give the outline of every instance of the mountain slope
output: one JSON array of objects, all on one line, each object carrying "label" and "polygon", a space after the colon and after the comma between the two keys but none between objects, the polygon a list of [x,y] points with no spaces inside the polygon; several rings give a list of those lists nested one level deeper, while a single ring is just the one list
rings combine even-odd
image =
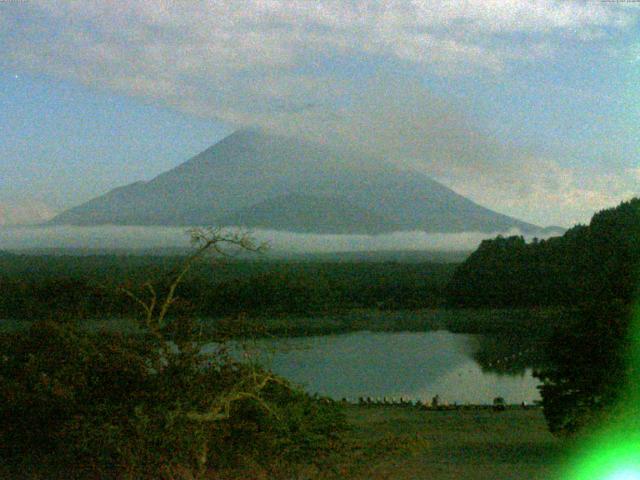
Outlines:
[{"label": "mountain slope", "polygon": [[291,194],[264,201],[220,219],[220,223],[227,225],[246,225],[258,228],[264,228],[309,233],[334,233],[357,234],[392,232],[399,229],[398,225],[391,219],[379,215],[372,211],[357,206],[340,197],[323,197],[300,194]]},{"label": "mountain slope", "polygon": [[323,145],[306,143],[295,139],[268,135],[254,131],[241,131],[233,134],[177,167],[147,182],[139,182],[117,189],[63,213],[52,220],[53,224],[91,225],[108,224],[133,225],[234,225],[240,223],[246,226],[301,232],[330,233],[377,233],[391,231],[461,232],[466,231],[497,232],[516,228],[526,233],[539,233],[538,227],[489,210],[457,194],[443,185],[418,172],[400,170],[389,164],[354,153],[336,150]]}]

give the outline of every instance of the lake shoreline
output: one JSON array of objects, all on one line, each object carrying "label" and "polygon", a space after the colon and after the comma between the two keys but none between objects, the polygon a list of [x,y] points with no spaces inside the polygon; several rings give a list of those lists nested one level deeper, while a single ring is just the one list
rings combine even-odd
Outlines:
[{"label": "lake shoreline", "polygon": [[[539,399],[538,382],[533,376],[533,372],[542,359],[540,351],[529,341],[509,340],[504,337],[454,333],[442,330],[422,332],[351,332],[343,334],[310,337],[259,339],[252,341],[234,341],[221,347],[217,342],[203,346],[203,353],[214,353],[221,348],[237,358],[248,358],[288,380],[309,394],[339,402],[363,404],[367,406],[416,403],[431,405],[435,396],[440,406],[489,405],[499,396],[507,403],[520,405],[524,402],[529,405]],[[494,342],[494,337],[500,339],[499,343]]]},{"label": "lake shoreline", "polygon": [[392,478],[399,480],[419,478],[479,480],[501,478],[513,478],[513,471],[520,473],[517,478],[550,479],[563,462],[568,446],[548,432],[541,409],[537,408],[526,409],[516,408],[498,412],[488,408],[480,409],[435,411],[386,407],[372,408],[353,406],[346,409],[348,421],[353,427],[352,436],[364,445],[363,450],[371,455],[367,461],[357,464],[346,478],[360,479],[369,478]]},{"label": "lake shoreline", "polygon": [[[444,330],[454,333],[477,334],[518,334],[548,332],[565,320],[573,311],[563,307],[489,309],[485,308],[443,308],[389,310],[369,309],[353,309],[336,312],[322,312],[299,314],[278,314],[255,316],[240,315],[231,317],[205,318],[198,320],[204,337],[216,337],[222,334],[232,339],[269,337],[284,338],[309,337],[366,331],[373,332],[422,332]],[[91,331],[103,331],[131,334],[140,333],[136,318],[119,317],[106,319],[87,319],[78,321]],[[0,319],[0,333],[26,329],[34,320]]]},{"label": "lake shoreline", "polygon": [[571,454],[573,446],[570,442],[555,437],[548,431],[541,409],[515,409],[499,412],[488,409],[451,411],[424,411],[383,406],[372,408],[348,405],[344,411],[350,427],[334,450],[324,453],[315,466],[303,463],[290,466],[285,474],[251,469],[222,472],[219,478],[226,480],[256,480],[260,478],[305,478],[309,480],[413,480],[420,478],[435,480],[480,480],[513,479],[547,480],[551,478],[562,478],[561,473]]}]

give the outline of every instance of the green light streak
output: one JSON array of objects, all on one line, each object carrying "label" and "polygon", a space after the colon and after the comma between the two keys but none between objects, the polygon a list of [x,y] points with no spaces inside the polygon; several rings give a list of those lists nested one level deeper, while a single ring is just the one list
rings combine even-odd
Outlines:
[{"label": "green light streak", "polygon": [[573,480],[625,480],[640,479],[640,434],[630,438],[629,434],[622,434],[603,431],[582,448],[573,464],[569,465],[568,474],[561,477]]},{"label": "green light streak", "polygon": [[[617,406],[618,420],[609,425],[604,426],[595,434],[589,436],[589,440],[583,441],[573,460],[560,478],[570,480],[640,480],[640,303],[635,308],[629,331],[630,349],[628,361],[629,382],[621,403]],[[612,372],[613,376],[620,372]]]}]

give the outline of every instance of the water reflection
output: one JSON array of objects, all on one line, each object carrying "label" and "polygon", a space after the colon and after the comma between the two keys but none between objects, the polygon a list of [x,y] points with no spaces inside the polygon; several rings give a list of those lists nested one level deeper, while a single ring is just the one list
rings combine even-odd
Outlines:
[{"label": "water reflection", "polygon": [[526,336],[522,335],[476,335],[478,345],[473,354],[474,360],[479,364],[483,371],[507,375],[523,375],[533,369],[540,369],[545,366],[546,358],[544,353],[546,349],[547,333],[543,331],[540,335],[530,334]]},{"label": "water reflection", "polygon": [[[438,393],[441,399],[450,403],[490,403],[496,395],[504,397],[508,403],[531,402],[540,398],[536,387],[539,382],[532,375],[532,365],[526,364],[530,356],[513,356],[515,351],[527,345],[510,342],[507,346],[500,346],[496,338],[439,331],[412,333],[379,333],[361,332],[328,336],[257,341],[256,348],[261,362],[276,372],[303,386],[307,391],[336,398],[387,397],[429,400]],[[496,360],[507,357],[514,362],[510,363]]]}]

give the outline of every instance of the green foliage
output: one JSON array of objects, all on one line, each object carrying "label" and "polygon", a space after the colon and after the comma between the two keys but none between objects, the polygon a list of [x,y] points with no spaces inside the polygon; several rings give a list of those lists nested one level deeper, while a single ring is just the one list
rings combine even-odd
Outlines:
[{"label": "green foliage", "polygon": [[[201,317],[219,317],[241,313],[256,314],[311,314],[357,308],[401,309],[434,307],[442,304],[444,288],[454,269],[454,264],[377,262],[257,261],[226,259],[220,263],[202,262],[194,265],[188,278],[181,282],[177,292],[185,300],[172,308],[170,314],[175,316],[185,312]],[[105,255],[88,257],[20,256],[0,259],[0,286],[4,294],[0,297],[0,319],[40,319],[65,317],[76,319],[135,317],[139,308],[116,287],[123,284],[138,296],[146,293],[142,285],[149,278],[159,277],[159,273],[179,268],[185,257],[110,256]],[[158,294],[166,293],[166,285],[157,284]]]},{"label": "green foliage", "polygon": [[198,239],[199,249],[163,282],[145,284],[143,297],[123,286],[123,292],[139,304],[145,312],[141,322],[145,334],[132,336],[106,332],[90,333],[71,322],[42,321],[34,323],[29,330],[4,334],[0,340],[0,458],[20,472],[26,461],[42,464],[46,476],[93,478],[204,478],[219,470],[245,464],[268,466],[274,463],[296,460],[318,461],[343,428],[342,414],[335,404],[312,398],[294,388],[285,380],[247,360],[241,361],[230,355],[222,343],[213,354],[203,355],[195,322],[188,317],[168,317],[168,311],[177,301],[176,290],[193,263],[208,249],[216,249],[225,242],[249,251],[255,249],[245,236],[225,236],[216,232],[207,232]]},{"label": "green foliage", "polygon": [[196,472],[206,469],[228,467],[249,459],[258,463],[267,463],[274,458],[290,460],[322,451],[342,428],[342,417],[336,406],[315,400],[296,390],[282,380],[253,366],[237,362],[223,354],[208,359],[208,368],[201,368],[201,356],[178,351],[163,359],[156,343],[149,338],[131,337],[115,334],[89,334],[70,325],[48,321],[35,323],[29,331],[2,337],[2,361],[0,365],[0,453],[4,461],[15,462],[23,458],[36,458],[82,475],[119,476],[127,474],[132,478],[158,478],[180,468]]},{"label": "green foliage", "polygon": [[534,374],[544,382],[540,389],[543,400],[544,414],[551,432],[561,435],[572,434],[604,421],[613,411],[628,380],[627,363],[631,346],[629,340],[628,329],[630,321],[630,309],[621,302],[610,302],[606,303],[592,303],[582,309],[579,322],[568,322],[557,330],[551,341],[547,352],[549,359],[547,366]]},{"label": "green foliage", "polygon": [[615,208],[596,213],[589,226],[576,226],[560,237],[528,243],[521,237],[499,238],[485,241],[456,271],[447,288],[448,302],[455,305],[480,307],[560,305],[571,306],[593,299],[607,302],[613,299],[630,302],[638,286],[640,261],[640,199],[634,199]]},{"label": "green foliage", "polygon": [[527,244],[522,237],[501,238],[487,241],[457,269],[448,287],[449,302],[457,305],[480,306],[520,306],[565,305],[577,310],[578,321],[566,319],[564,327],[557,331],[547,348],[549,365],[537,373],[543,382],[541,389],[545,414],[550,430],[559,434],[576,432],[610,414],[626,380],[625,356],[628,352],[628,333],[630,310],[640,279],[640,199],[636,198],[615,208],[602,211],[594,215],[589,226],[576,226],[561,237]]}]

